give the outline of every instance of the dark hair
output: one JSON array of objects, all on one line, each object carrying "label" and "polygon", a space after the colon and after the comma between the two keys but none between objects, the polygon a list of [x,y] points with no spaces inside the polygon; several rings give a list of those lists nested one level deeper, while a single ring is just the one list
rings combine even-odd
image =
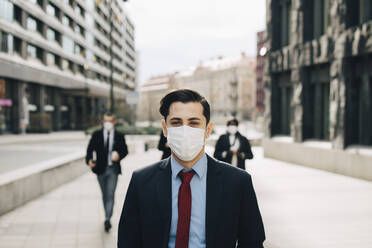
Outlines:
[{"label": "dark hair", "polygon": [[105,112],[103,116],[103,117],[106,116],[115,118],[115,115],[113,113],[109,112]]},{"label": "dark hair", "polygon": [[231,119],[227,121],[227,126],[231,125],[235,125],[238,126],[239,124],[238,120],[234,118],[235,119]]},{"label": "dark hair", "polygon": [[187,103],[190,102],[197,102],[201,104],[203,108],[203,115],[204,115],[206,119],[206,123],[208,124],[210,120],[210,106],[206,99],[197,92],[192,90],[186,89],[179,89],[181,90],[176,90],[169,93],[162,98],[160,102],[160,108],[159,110],[161,114],[164,118],[166,121],[166,118],[169,114],[169,109],[172,103],[177,102]]}]

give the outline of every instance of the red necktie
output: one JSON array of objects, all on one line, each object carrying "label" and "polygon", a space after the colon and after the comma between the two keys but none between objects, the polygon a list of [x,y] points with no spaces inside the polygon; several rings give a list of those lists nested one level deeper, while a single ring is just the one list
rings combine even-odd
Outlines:
[{"label": "red necktie", "polygon": [[188,248],[189,238],[190,225],[191,209],[191,191],[190,182],[192,178],[195,173],[193,170],[189,172],[180,172],[179,175],[182,181],[182,183],[179,189],[178,196],[178,222],[177,226],[176,239],[175,248]]}]

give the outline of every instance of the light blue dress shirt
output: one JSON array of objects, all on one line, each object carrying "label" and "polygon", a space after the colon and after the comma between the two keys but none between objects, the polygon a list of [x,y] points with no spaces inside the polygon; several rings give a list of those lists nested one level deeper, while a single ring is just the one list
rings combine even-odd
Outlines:
[{"label": "light blue dress shirt", "polygon": [[[207,158],[205,153],[200,160],[191,168],[196,172],[190,183],[192,198],[189,241],[189,248],[206,248],[206,234],[205,226],[206,210],[206,188],[207,166]],[[169,239],[168,248],[174,248],[175,246],[178,218],[178,194],[179,188],[182,182],[178,174],[181,171],[189,171],[192,169],[186,169],[177,162],[172,155],[171,158],[172,184],[172,215],[170,232]]]}]

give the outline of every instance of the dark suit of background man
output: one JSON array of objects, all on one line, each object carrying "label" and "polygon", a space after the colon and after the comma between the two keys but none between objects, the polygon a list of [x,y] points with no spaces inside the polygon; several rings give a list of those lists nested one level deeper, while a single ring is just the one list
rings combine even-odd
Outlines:
[{"label": "dark suit of background man", "polygon": [[[104,225],[106,233],[110,230],[111,226],[110,220],[112,215],[114,202],[114,198],[118,175],[121,174],[121,169],[120,162],[128,153],[124,135],[113,128],[116,123],[115,116],[109,113],[104,115],[103,124],[103,129],[100,130],[93,133],[87,149],[86,159],[86,163],[91,167],[93,172],[97,175],[98,181],[102,192],[102,196],[105,213],[105,220]],[[93,160],[93,152],[96,152],[96,161]]]},{"label": "dark suit of background man", "polygon": [[262,248],[265,237],[264,228],[251,178],[247,172],[222,162],[217,161],[204,153],[205,140],[211,133],[213,125],[210,121],[210,108],[208,102],[195,91],[187,90],[177,90],[166,95],[161,102],[160,112],[164,118],[162,124],[164,134],[167,138],[172,153],[171,157],[133,173],[126,196],[119,225],[118,236],[118,248],[236,248]]},{"label": "dark suit of background man", "polygon": [[164,136],[163,132],[161,132],[160,137],[160,139],[158,145],[158,150],[163,151],[163,153],[161,159],[163,159],[168,158],[171,154],[171,150],[167,142],[167,138]]},{"label": "dark suit of background man", "polygon": [[253,159],[253,155],[249,141],[249,140],[238,132],[238,127],[239,123],[237,119],[232,119],[227,122],[227,134],[221,135],[216,144],[215,148],[214,157],[217,159],[242,169],[245,170],[245,159]]}]

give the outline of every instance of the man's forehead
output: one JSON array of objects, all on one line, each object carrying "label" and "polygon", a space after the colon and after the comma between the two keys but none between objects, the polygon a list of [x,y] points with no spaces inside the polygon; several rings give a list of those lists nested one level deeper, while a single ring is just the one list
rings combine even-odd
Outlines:
[{"label": "man's forehead", "polygon": [[203,115],[203,106],[198,102],[189,102],[185,103],[179,102],[175,102],[170,105],[169,112],[169,117],[182,117],[186,118],[197,117],[202,117]]},{"label": "man's forehead", "polygon": [[111,121],[115,120],[115,117],[113,116],[104,115],[104,120]]}]

